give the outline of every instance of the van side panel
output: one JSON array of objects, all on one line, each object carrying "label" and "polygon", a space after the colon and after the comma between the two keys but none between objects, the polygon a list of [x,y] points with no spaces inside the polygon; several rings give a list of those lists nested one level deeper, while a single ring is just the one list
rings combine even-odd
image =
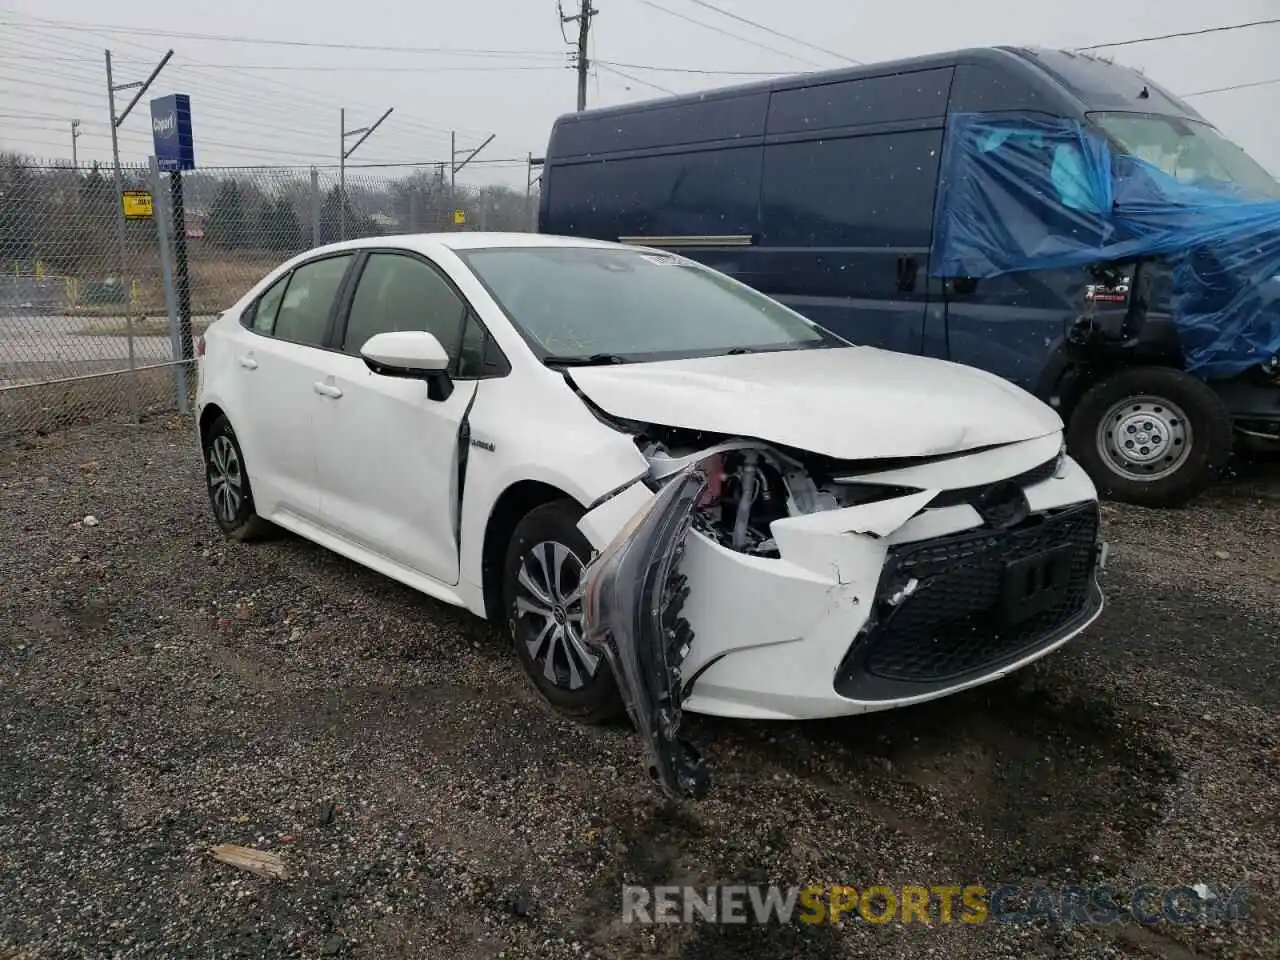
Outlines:
[{"label": "van side panel", "polygon": [[777,91],[771,101],[763,164],[760,246],[752,252],[756,267],[749,282],[851,341],[916,354],[924,349],[929,253],[932,237],[933,209],[952,69],[947,67]]},{"label": "van side panel", "polygon": [[625,110],[611,110],[564,116],[557,122],[547,160],[583,159],[658,148],[679,147],[756,137],[764,135],[769,90],[746,93],[721,93],[691,102],[668,103],[661,101]]},{"label": "van side panel", "polygon": [[753,237],[758,231],[758,205],[763,137],[769,95],[767,90],[743,95],[710,97],[693,103],[657,104],[615,118],[610,111],[564,118],[557,122],[548,155],[540,222],[542,232],[615,241],[625,237],[717,236],[734,235]]},{"label": "van side panel", "polygon": [[[1061,342],[1073,319],[1083,310],[1087,275],[1083,267],[1064,270],[1021,272],[969,282],[948,278],[943,285],[946,303],[948,355],[953,361],[978,366],[1034,391],[1051,351]],[[982,112],[986,114],[1039,112],[1056,116],[1072,116],[1080,111],[1055,83],[1036,81],[1038,73],[1017,62],[1017,70],[999,62],[983,64],[962,64],[957,67],[951,101],[952,113]]]},{"label": "van side panel", "polygon": [[544,232],[614,241],[621,238],[682,237],[737,235],[750,236],[757,232],[762,147],[758,146],[712,146],[685,152],[563,162],[557,165],[549,185],[549,209],[542,228]]}]

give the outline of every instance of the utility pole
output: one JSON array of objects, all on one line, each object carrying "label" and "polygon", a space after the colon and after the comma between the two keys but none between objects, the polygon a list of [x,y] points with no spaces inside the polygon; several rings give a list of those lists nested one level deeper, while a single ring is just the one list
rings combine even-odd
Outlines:
[{"label": "utility pole", "polygon": [[534,168],[541,168],[545,163],[545,158],[535,158],[530,151],[527,161],[526,206],[526,214],[531,232],[538,233],[538,218],[532,202],[532,189],[535,184],[541,185],[542,173],[534,174]]},{"label": "utility pole", "polygon": [[[469,151],[465,150],[459,151],[456,145],[457,141],[457,134],[455,130],[451,134],[450,192],[450,200],[452,209],[456,210],[456,175],[469,163],[487,146],[494,140],[496,135],[491,134],[476,148]],[[459,163],[458,157],[462,154],[463,158]]]},{"label": "utility pole", "polygon": [[[388,108],[370,127],[363,127],[348,131],[345,125],[345,108],[340,109],[340,126],[341,130],[340,149],[340,239],[345,240],[347,200],[345,184],[345,162],[355,151],[387,118],[392,113],[394,108]],[[346,147],[347,138],[358,135],[360,137],[350,148]]]},{"label": "utility pole", "polygon": [[579,0],[579,14],[572,16],[561,15],[562,23],[578,22],[578,34],[576,58],[577,80],[577,112],[585,111],[587,84],[590,62],[588,56],[588,43],[591,19],[600,12],[591,6],[591,0]]},{"label": "utility pole", "polygon": [[78,119],[73,119],[70,123],[71,128],[72,146],[72,163],[73,169],[78,169],[77,141],[80,134],[79,129],[81,121]]},{"label": "utility pole", "polygon": [[[113,78],[111,50],[105,49],[105,62],[111,132],[114,176],[118,251],[118,280],[123,290],[126,290],[125,263],[125,220],[123,208],[123,181],[119,155],[118,129],[173,55],[172,48],[167,52],[145,81],[137,81],[116,85]],[[126,325],[129,365],[130,370],[136,369],[136,359],[131,312],[126,309]],[[137,92],[121,113],[117,114],[115,96],[117,92],[137,87]]]}]

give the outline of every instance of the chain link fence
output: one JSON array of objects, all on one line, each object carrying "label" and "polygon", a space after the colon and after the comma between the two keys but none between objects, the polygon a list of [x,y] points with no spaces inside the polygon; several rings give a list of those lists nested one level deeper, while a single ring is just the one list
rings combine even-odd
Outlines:
[{"label": "chain link fence", "polygon": [[66,425],[112,419],[134,420],[155,413],[188,409],[193,388],[191,339],[271,269],[296,253],[344,238],[459,229],[533,230],[537,197],[502,187],[453,187],[442,167],[419,169],[398,177],[312,168],[226,168],[171,175],[138,166],[123,169],[120,194],[111,171],[0,157],[0,439],[52,431]]}]

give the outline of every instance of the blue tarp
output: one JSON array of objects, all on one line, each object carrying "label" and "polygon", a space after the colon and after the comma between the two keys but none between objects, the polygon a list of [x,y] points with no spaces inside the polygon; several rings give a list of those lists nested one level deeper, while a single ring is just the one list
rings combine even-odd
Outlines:
[{"label": "blue tarp", "polygon": [[936,276],[985,278],[1013,272],[1071,268],[1138,257],[1163,259],[1173,270],[1173,312],[1188,371],[1207,380],[1233,376],[1280,353],[1280,202],[1213,179],[1186,184],[1138,157],[1117,153],[1100,133],[1077,121],[1034,115],[957,114],[951,118],[944,157],[931,273]]}]

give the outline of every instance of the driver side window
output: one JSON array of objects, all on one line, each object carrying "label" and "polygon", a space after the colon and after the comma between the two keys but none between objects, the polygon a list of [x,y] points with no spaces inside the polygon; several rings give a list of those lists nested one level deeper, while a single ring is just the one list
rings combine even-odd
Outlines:
[{"label": "driver side window", "polygon": [[374,334],[395,331],[425,331],[434,334],[453,361],[457,361],[468,307],[439,272],[422,261],[410,256],[392,253],[372,253],[366,262],[355,291],[347,322],[342,351],[358,356],[361,348]]}]

